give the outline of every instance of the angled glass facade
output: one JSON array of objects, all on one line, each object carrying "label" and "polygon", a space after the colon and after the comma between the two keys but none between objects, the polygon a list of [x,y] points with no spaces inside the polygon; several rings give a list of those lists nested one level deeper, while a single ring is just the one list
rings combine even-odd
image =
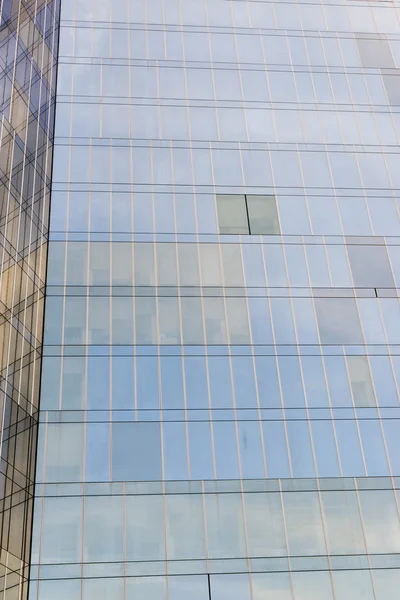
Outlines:
[{"label": "angled glass facade", "polygon": [[45,280],[49,216],[50,181],[52,164],[57,47],[58,43],[59,5],[58,0],[1,0],[0,5],[0,452],[0,600],[23,600],[27,599],[31,539],[35,465],[42,344]]},{"label": "angled glass facade", "polygon": [[314,2],[214,0],[62,0],[54,160],[34,515],[30,600],[288,600],[397,600],[400,587],[400,301],[400,6],[395,2],[367,2],[350,0]]}]

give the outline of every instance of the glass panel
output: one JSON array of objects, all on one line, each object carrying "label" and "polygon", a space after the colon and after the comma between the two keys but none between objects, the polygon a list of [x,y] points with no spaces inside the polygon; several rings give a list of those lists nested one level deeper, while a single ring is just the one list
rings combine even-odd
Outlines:
[{"label": "glass panel", "polygon": [[278,216],[276,200],[275,196],[263,196],[247,195],[246,198],[250,224],[250,232],[253,234],[281,234]]},{"label": "glass panel", "polygon": [[[63,366],[62,385],[62,408],[65,410],[82,409],[84,405],[85,388],[86,368],[85,358],[77,357],[64,357],[62,362]],[[59,390],[56,390],[56,394],[54,399],[56,402],[54,408],[58,408],[58,404]]]},{"label": "glass panel", "polygon": [[126,600],[136,600],[140,599],[157,600],[166,600],[166,577],[139,577],[135,578],[126,578]]},{"label": "glass panel", "polygon": [[181,286],[199,286],[199,273],[198,250],[198,246],[195,244],[186,244],[180,243],[178,246],[179,270],[179,281]]},{"label": "glass panel", "polygon": [[393,277],[389,262],[387,251],[385,246],[364,246],[353,244],[348,244],[347,249],[351,268],[355,287],[394,287]]},{"label": "glass panel", "polygon": [[[59,581],[49,580],[40,580],[39,593],[37,597],[37,600],[53,600],[57,597],[57,600],[81,600],[81,580],[63,580]],[[34,593],[31,597],[36,600]],[[33,580],[31,585],[33,589]]]},{"label": "glass panel", "polygon": [[197,298],[181,297],[182,328],[183,342],[185,344],[203,344],[204,342],[202,311],[201,299]]},{"label": "glass panel", "polygon": [[141,422],[121,423],[113,423],[112,430],[112,472],[113,480],[118,481],[122,481],[126,480],[131,481],[162,480],[161,467],[161,454],[160,425],[156,423]]},{"label": "glass panel", "polygon": [[83,423],[49,423],[47,426],[45,474],[46,482],[67,482],[82,481],[84,456],[84,427]]},{"label": "glass panel", "polygon": [[205,317],[205,324],[207,344],[227,344],[227,339],[225,312],[224,299],[216,297],[205,297],[203,301]]},{"label": "glass panel", "polygon": [[365,68],[393,68],[395,67],[389,43],[386,39],[370,39],[356,38],[356,41],[362,65]]},{"label": "glass panel", "polygon": [[164,513],[164,505],[163,496],[126,496],[126,559],[130,561],[163,560],[165,556]]},{"label": "glass panel", "polygon": [[[340,598],[340,600],[376,600],[373,589],[372,584],[371,574],[368,570],[364,571],[337,571],[333,570],[332,572],[333,586],[336,594],[336,598]],[[384,599],[387,600],[387,595]]]},{"label": "glass panel", "polygon": [[334,554],[361,554],[365,553],[365,545],[356,492],[355,491],[344,491],[321,492],[322,505],[325,517],[325,523],[327,543],[329,553]]},{"label": "glass panel", "polygon": [[253,600],[292,600],[291,582],[289,573],[255,573],[251,575]]},{"label": "glass panel", "polygon": [[128,243],[121,243],[115,242],[111,245],[112,259],[112,285],[123,285],[132,286],[133,284],[132,252],[132,244]]},{"label": "glass panel", "polygon": [[221,246],[224,281],[224,286],[244,286],[243,270],[240,246],[239,244],[222,244]]},{"label": "glass panel", "polygon": [[315,305],[321,340],[322,344],[363,344],[363,340],[356,305],[354,299],[346,298],[315,298]]},{"label": "glass panel", "polygon": [[212,600],[251,600],[249,578],[249,574],[231,574],[227,575],[213,575],[210,577],[211,595]]},{"label": "glass panel", "polygon": [[85,580],[83,582],[83,591],[82,600],[96,600],[100,598],[103,600],[124,600],[124,580],[121,578],[110,579],[102,578],[101,579]]},{"label": "glass panel", "polygon": [[372,570],[376,600],[398,600],[398,596],[400,587],[400,569],[385,569],[383,570]]},{"label": "glass panel", "polygon": [[181,339],[180,328],[178,298],[176,297],[160,297],[158,300],[158,311],[159,333],[159,340],[161,344],[179,344]]},{"label": "glass panel", "polygon": [[200,244],[199,246],[201,263],[201,271],[202,285],[207,286],[221,286],[222,282],[220,264],[219,247],[215,244]]},{"label": "glass panel", "polygon": [[41,555],[40,560],[44,563],[52,564],[57,563],[80,562],[82,551],[82,498],[77,498],[65,497],[63,498],[45,498],[44,502],[42,522]]},{"label": "glass panel", "polygon": [[279,493],[245,493],[244,496],[247,538],[248,538],[248,549],[250,557],[281,556],[286,556],[287,552],[281,500]]},{"label": "glass panel", "polygon": [[326,554],[326,550],[320,510],[318,494],[314,492],[289,492],[283,494],[289,549],[290,554],[302,556],[313,555]]},{"label": "glass panel", "polygon": [[240,494],[205,494],[206,502],[206,512],[209,556],[211,559],[216,558],[237,558],[246,556],[246,549],[243,517],[242,500]]},{"label": "glass panel", "polygon": [[206,575],[201,576],[191,575],[190,576],[174,577],[168,577],[168,600],[188,600],[189,597],[192,600],[209,600],[208,580]]},{"label": "glass panel", "polygon": [[134,285],[141,285],[150,286],[155,285],[154,247],[153,244],[147,243],[136,243],[134,253],[135,264],[134,277]]},{"label": "glass panel", "polygon": [[295,600],[333,600],[333,596],[330,575],[328,572],[293,572],[292,575],[293,588]]},{"label": "glass panel", "polygon": [[393,491],[387,490],[366,490],[359,493],[362,514],[367,547],[367,551],[372,554],[377,553],[393,553],[400,552],[400,529],[399,518]]},{"label": "glass panel", "polygon": [[193,494],[194,495],[168,495],[166,498],[166,516],[167,522],[166,527],[168,560],[201,559],[206,558],[206,545],[204,525],[203,501],[202,496]]},{"label": "glass panel", "polygon": [[217,195],[217,210],[220,234],[248,234],[249,230],[244,195]]},{"label": "glass panel", "polygon": [[162,426],[163,432],[163,465],[164,469],[163,480],[188,480],[188,474],[187,441],[185,423],[177,421],[175,422],[164,422]]},{"label": "glass panel", "polygon": [[84,560],[90,562],[104,562],[113,561],[117,562],[123,560],[124,549],[123,500],[123,496],[106,496],[102,497],[86,497],[84,504],[85,523],[84,528]]},{"label": "glass panel", "polygon": [[250,343],[250,336],[247,309],[247,304],[245,298],[234,298],[230,297],[226,299],[226,303],[228,320],[229,334],[229,339],[231,344],[246,344]]},{"label": "glass panel", "polygon": [[110,325],[109,320],[110,302],[110,298],[106,297],[89,297],[88,324],[88,340],[89,344],[110,344]]},{"label": "glass panel", "polygon": [[176,244],[164,243],[157,243],[156,247],[157,265],[157,270],[158,286],[177,286],[177,271],[176,248]]},{"label": "glass panel", "polygon": [[376,406],[376,400],[374,390],[372,384],[368,360],[366,356],[347,356],[347,362],[351,386],[354,402],[356,407],[369,406],[369,407]]}]

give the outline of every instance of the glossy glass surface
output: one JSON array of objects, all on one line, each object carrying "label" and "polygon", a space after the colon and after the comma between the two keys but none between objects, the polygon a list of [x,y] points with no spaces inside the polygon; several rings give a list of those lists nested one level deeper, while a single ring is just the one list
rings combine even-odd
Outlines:
[{"label": "glossy glass surface", "polygon": [[398,518],[400,341],[399,85],[400,54],[398,5],[379,2],[291,2],[204,0],[100,0],[93,3],[63,0],[52,204],[34,535],[35,558],[31,600],[67,595],[74,600],[98,598],[176,600],[192,596],[196,600],[391,600],[400,568],[400,526]]},{"label": "glossy glass surface", "polygon": [[54,125],[54,112],[59,23],[59,0],[1,0],[0,5],[0,449],[1,457],[0,480],[0,596],[2,600],[27,600],[38,421],[38,414],[45,300],[46,262],[48,246],[50,183],[52,168]]}]

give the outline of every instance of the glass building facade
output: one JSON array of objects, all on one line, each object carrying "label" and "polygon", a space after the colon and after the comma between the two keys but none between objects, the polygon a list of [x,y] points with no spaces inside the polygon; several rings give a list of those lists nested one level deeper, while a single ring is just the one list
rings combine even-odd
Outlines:
[{"label": "glass building facade", "polygon": [[50,188],[53,144],[57,46],[58,42],[59,7],[58,0],[0,0],[0,457],[0,600],[26,600],[28,590],[28,576],[31,539],[41,363],[46,262],[48,236]]},{"label": "glass building facade", "polygon": [[[400,5],[397,1],[127,0],[62,0],[49,232],[43,228],[43,241],[49,240],[48,263],[37,273],[41,303],[46,279],[44,339],[36,353],[42,358],[37,452],[29,600],[383,600],[399,600],[400,574]],[[17,329],[18,311],[31,307],[25,295],[4,321],[31,340],[35,335],[25,322]],[[53,18],[49,57],[56,47],[57,13],[53,3],[35,2],[36,15],[43,5]],[[28,492],[33,496],[31,469]]]}]

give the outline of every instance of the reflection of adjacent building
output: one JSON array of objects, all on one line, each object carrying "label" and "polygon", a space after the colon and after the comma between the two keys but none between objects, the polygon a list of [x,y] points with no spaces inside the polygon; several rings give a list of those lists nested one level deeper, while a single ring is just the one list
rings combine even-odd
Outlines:
[{"label": "reflection of adjacent building", "polygon": [[0,374],[1,440],[0,508],[1,516],[0,559],[0,597],[5,600],[22,599],[27,598],[27,583],[29,571],[36,452],[44,303],[53,130],[54,124],[55,56],[58,40],[57,1],[22,2],[17,0],[4,0],[0,5],[0,296]]}]

